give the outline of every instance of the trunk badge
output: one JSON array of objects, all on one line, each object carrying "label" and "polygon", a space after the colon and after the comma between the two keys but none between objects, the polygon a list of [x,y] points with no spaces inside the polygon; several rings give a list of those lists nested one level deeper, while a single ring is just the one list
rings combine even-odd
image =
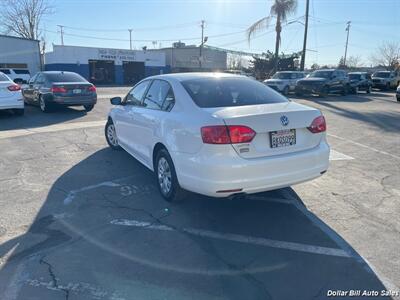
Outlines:
[{"label": "trunk badge", "polygon": [[289,120],[287,116],[284,115],[280,117],[281,124],[284,126],[287,126],[289,124]]}]

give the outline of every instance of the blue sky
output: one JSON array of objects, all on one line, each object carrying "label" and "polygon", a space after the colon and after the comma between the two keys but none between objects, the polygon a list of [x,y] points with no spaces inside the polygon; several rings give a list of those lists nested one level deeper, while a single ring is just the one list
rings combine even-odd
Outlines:
[{"label": "blue sky", "polygon": [[[188,44],[199,44],[201,35],[200,20],[206,20],[205,35],[210,37],[207,44],[231,49],[258,53],[274,49],[275,34],[273,24],[248,44],[244,31],[252,23],[268,14],[273,0],[204,0],[200,1],[188,0],[149,0],[145,1],[125,0],[53,0],[54,14],[46,17],[43,22],[47,43],[61,44],[56,24],[65,25],[64,44],[98,47],[129,48],[129,28],[133,29],[133,45],[137,50],[146,45],[149,49],[155,47],[151,41],[157,41],[156,47],[169,47],[173,40],[181,40]],[[314,63],[323,64],[336,64],[343,54],[346,37],[345,27],[347,21],[352,21],[350,32],[348,56],[359,56],[365,65],[369,65],[370,56],[380,44],[386,41],[400,41],[400,0],[310,0],[310,14],[308,44],[307,65]],[[292,23],[283,28],[281,49],[286,53],[301,50],[304,28],[301,23]],[[301,21],[305,13],[305,0],[299,0],[296,13],[288,17],[289,21],[297,19]]]}]

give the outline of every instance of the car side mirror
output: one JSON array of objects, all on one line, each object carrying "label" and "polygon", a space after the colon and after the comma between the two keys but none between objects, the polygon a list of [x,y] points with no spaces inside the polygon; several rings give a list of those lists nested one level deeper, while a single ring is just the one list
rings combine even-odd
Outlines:
[{"label": "car side mirror", "polygon": [[110,99],[110,103],[113,105],[121,105],[122,103],[122,98],[120,97],[114,97]]}]

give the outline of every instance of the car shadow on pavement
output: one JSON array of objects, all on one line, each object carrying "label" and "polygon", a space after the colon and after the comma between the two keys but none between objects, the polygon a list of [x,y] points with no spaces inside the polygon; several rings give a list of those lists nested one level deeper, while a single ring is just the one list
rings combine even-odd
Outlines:
[{"label": "car shadow on pavement", "polygon": [[0,299],[54,299],[70,297],[74,299],[292,299],[325,299],[329,290],[383,290],[383,285],[361,257],[331,229],[308,210],[291,188],[231,199],[218,199],[191,194],[181,203],[168,203],[161,198],[155,185],[153,174],[124,151],[113,151],[107,148],[97,151],[61,175],[53,184],[35,220],[26,233],[0,245],[0,257],[5,258],[0,270]]},{"label": "car shadow on pavement", "polygon": [[81,118],[87,115],[86,111],[79,107],[78,108],[66,107],[55,107],[53,111],[49,113],[43,113],[38,107],[25,105],[25,112],[24,116],[17,116],[9,111],[0,111],[0,130],[7,130],[24,129],[33,128],[57,124],[69,121],[76,119]]}]

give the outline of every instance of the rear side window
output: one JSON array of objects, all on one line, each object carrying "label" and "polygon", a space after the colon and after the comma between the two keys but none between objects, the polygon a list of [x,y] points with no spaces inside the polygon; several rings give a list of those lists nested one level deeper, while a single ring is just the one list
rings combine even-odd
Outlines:
[{"label": "rear side window", "polygon": [[219,107],[227,107],[277,103],[289,102],[286,98],[265,85],[255,80],[243,78],[202,78],[198,79],[186,80],[181,82],[183,86],[197,105],[202,108]]},{"label": "rear side window", "polygon": [[[172,89],[171,88],[168,82],[167,82],[163,80],[154,80],[149,89],[144,100],[144,107],[151,109],[162,110],[169,110],[167,106],[164,106],[164,102],[168,96],[169,98],[173,97]],[[169,105],[174,100],[169,99]]]},{"label": "rear side window", "polygon": [[1,72],[5,74],[10,74],[10,70],[8,69],[0,69],[0,73]]},{"label": "rear side window", "polygon": [[81,76],[79,74],[73,73],[46,73],[45,75],[47,79],[51,82],[86,82],[86,79],[85,79]]},{"label": "rear side window", "polygon": [[10,79],[4,74],[0,73],[0,81],[10,81]]},{"label": "rear side window", "polygon": [[13,71],[17,74],[28,74],[29,75],[30,74],[29,70],[13,69]]}]

